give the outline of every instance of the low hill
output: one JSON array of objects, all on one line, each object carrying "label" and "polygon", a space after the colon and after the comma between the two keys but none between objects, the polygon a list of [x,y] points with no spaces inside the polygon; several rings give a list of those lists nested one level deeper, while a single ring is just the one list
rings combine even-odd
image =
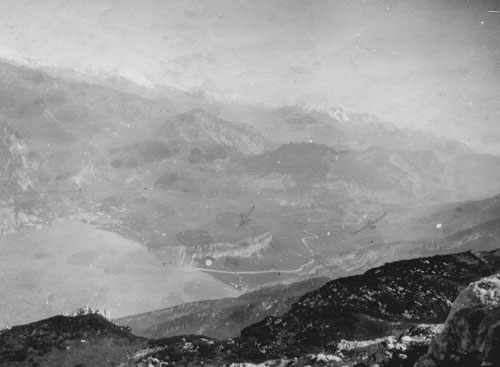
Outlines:
[{"label": "low hill", "polygon": [[18,326],[0,331],[0,365],[5,366],[94,366],[103,366],[117,365],[121,361],[127,361],[128,354],[140,348],[145,344],[145,340],[132,334],[128,329],[115,325],[99,314],[88,314],[73,316],[56,316],[26,325]]}]

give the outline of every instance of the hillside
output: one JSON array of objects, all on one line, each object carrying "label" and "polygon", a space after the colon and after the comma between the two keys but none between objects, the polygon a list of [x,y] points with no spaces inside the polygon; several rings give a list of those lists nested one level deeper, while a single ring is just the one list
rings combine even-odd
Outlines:
[{"label": "hillside", "polygon": [[467,284],[482,277],[496,273],[500,266],[500,252],[496,250],[491,252],[476,253],[472,252],[401,261],[370,270],[362,275],[331,281],[319,289],[303,296],[285,315],[278,317],[268,317],[262,321],[243,330],[239,341],[247,347],[252,347],[254,351],[264,351],[265,356],[304,353],[323,350],[343,339],[353,340],[362,339],[371,339],[387,335],[395,329],[418,323],[430,323],[443,322],[449,311],[452,302]]},{"label": "hillside", "polygon": [[[260,177],[270,177],[278,175],[289,176],[300,188],[323,188],[333,192],[341,185],[351,198],[364,197],[377,202],[404,203],[408,205],[436,202],[455,201],[465,197],[471,198],[496,194],[497,190],[492,182],[499,178],[500,164],[498,157],[483,157],[473,154],[444,159],[439,157],[439,153],[434,150],[412,150],[394,149],[384,146],[375,146],[360,150],[345,149],[336,151],[329,145],[307,142],[282,144],[278,148],[247,159],[244,164],[250,174]],[[478,165],[466,165],[469,160],[475,161]],[[472,177],[482,177],[480,183]],[[472,171],[478,175],[471,176],[467,173]],[[487,172],[486,167],[491,168],[493,172]]]},{"label": "hillside", "polygon": [[290,307],[302,294],[319,287],[329,279],[323,278],[315,278],[289,285],[282,285],[270,287],[244,294],[237,298],[206,301],[188,303],[170,308],[122,318],[115,320],[117,324],[130,327],[135,334],[150,338],[163,338],[178,335],[196,334],[221,339],[237,337],[244,327],[248,326],[270,315],[277,315],[285,313]]},{"label": "hillside", "polygon": [[121,361],[126,361],[129,354],[145,345],[146,340],[135,336],[125,328],[119,327],[107,320],[101,315],[92,313],[73,316],[56,316],[26,325],[18,326],[0,331],[0,365],[5,366],[54,366],[58,365],[71,366],[103,366],[117,365]]},{"label": "hillside", "polygon": [[53,76],[39,69],[33,69],[0,62],[0,80],[2,81],[0,89],[1,101],[0,110],[3,117],[11,123],[13,127],[29,140],[40,143],[36,148],[42,148],[47,142],[60,145],[73,145],[78,142],[88,145],[90,137],[96,139],[101,135],[111,136],[116,133],[123,134],[127,132],[140,133],[139,123],[145,128],[156,119],[171,115],[177,111],[167,99],[151,100],[136,95],[97,85]]},{"label": "hillside", "polygon": [[[235,122],[226,121],[208,113],[201,108],[197,108],[174,116],[169,119],[165,122],[157,129],[157,133],[168,140],[172,140],[176,138],[187,143],[194,143],[200,145],[207,144],[230,147],[245,154],[259,154],[273,147],[261,134],[258,130],[247,124]],[[211,160],[210,154],[217,158],[217,151],[211,153],[206,153],[205,160]]]},{"label": "hillside", "polygon": [[58,316],[26,325],[0,331],[1,358],[4,366],[50,366],[60,364],[104,366],[117,365],[121,362],[126,366],[158,366],[160,362],[181,363],[190,366],[205,364],[221,365],[236,362],[253,362],[282,359],[294,367],[302,364],[339,366],[360,363],[374,365],[377,360],[388,366],[409,366],[425,353],[432,339],[442,328],[424,323],[444,323],[456,296],[470,283],[500,271],[500,252],[467,252],[391,263],[372,269],[361,275],[333,280],[313,291],[305,294],[292,304],[291,309],[281,316],[270,316],[244,329],[239,338],[218,340],[202,336],[182,336],[153,340],[136,337],[125,328],[116,326],[97,314],[77,314],[73,316]]},{"label": "hillside", "polygon": [[500,217],[500,195],[496,195],[482,200],[472,201],[463,201],[446,204],[436,209],[427,215],[415,220],[414,227],[424,232],[430,233],[435,227],[437,223],[441,224],[440,236],[446,236],[461,230],[475,226],[491,220]]}]

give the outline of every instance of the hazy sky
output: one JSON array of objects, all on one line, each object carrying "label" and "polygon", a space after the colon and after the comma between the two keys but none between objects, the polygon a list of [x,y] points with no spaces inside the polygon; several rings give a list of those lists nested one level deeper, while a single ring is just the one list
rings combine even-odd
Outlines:
[{"label": "hazy sky", "polygon": [[169,0],[0,0],[0,55],[16,52],[45,64],[110,71],[118,69],[144,83],[167,83],[189,88],[198,88],[265,104],[290,104],[302,101],[318,105],[339,105],[354,111],[374,113],[403,126],[422,128],[457,138],[485,151],[500,152],[500,13],[490,12],[500,9],[497,0],[308,0],[224,0],[173,1]]}]

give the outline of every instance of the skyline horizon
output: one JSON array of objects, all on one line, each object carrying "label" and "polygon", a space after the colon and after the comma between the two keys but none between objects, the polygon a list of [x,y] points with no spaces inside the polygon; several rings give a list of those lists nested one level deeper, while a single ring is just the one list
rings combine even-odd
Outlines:
[{"label": "skyline horizon", "polygon": [[479,151],[500,155],[500,68],[497,60],[500,49],[500,20],[497,0],[466,1],[365,0],[308,2],[303,0],[237,1],[229,3],[217,0],[164,1],[148,0],[139,5],[125,0],[91,1],[87,2],[52,0],[48,2],[0,0],[5,11],[0,16],[0,56],[16,59],[29,58],[36,64],[94,74],[105,73],[117,74],[149,89],[161,85],[251,104],[273,106],[295,105],[302,103],[318,106],[341,106],[347,110],[373,114],[400,127],[429,132],[463,142]]}]

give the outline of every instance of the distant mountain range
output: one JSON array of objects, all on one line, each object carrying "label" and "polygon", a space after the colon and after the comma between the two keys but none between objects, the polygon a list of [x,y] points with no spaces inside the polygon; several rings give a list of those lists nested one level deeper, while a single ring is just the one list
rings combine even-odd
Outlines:
[{"label": "distant mountain range", "polygon": [[426,151],[430,150],[436,152],[440,158],[454,156],[473,152],[465,144],[445,138],[439,138],[431,134],[409,129],[403,129],[388,121],[382,121],[372,114],[348,111],[341,107],[320,107],[303,104],[273,108],[261,106],[226,104],[214,105],[207,104],[205,108],[226,118],[237,119],[256,127],[267,137],[271,140],[281,144],[292,142],[311,142],[331,146],[338,150],[346,149],[353,150],[364,150],[376,146],[385,147],[392,150]]}]

